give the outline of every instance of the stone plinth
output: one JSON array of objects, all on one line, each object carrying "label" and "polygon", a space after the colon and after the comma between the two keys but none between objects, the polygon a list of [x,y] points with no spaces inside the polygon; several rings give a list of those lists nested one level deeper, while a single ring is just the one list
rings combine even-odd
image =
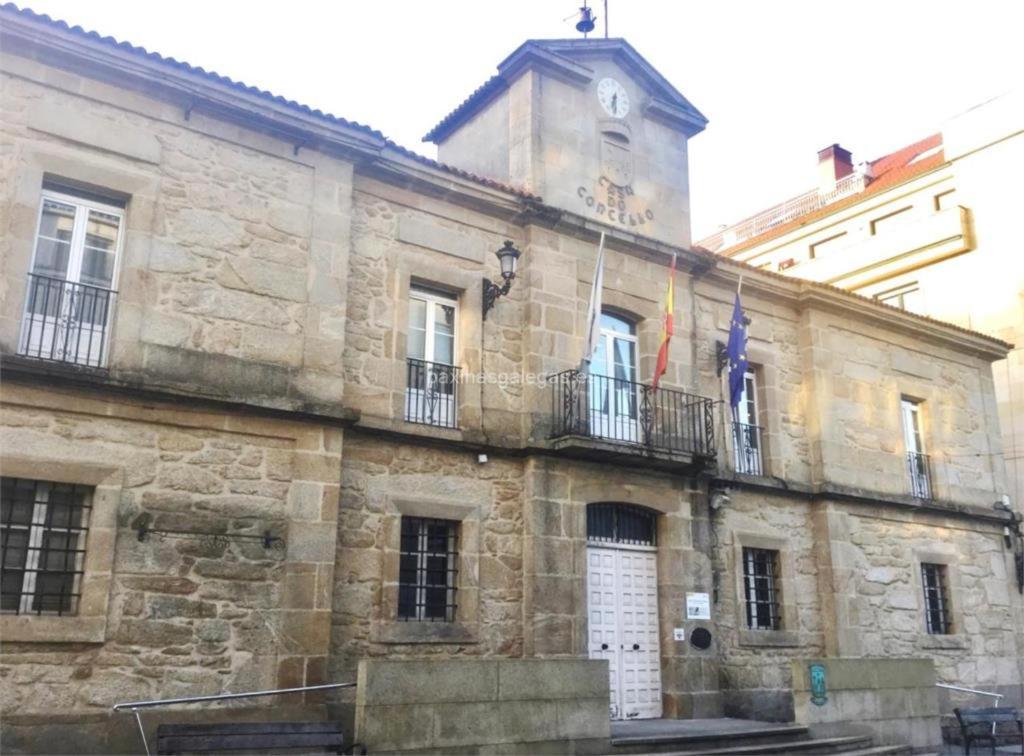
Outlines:
[{"label": "stone plinth", "polygon": [[607,661],[576,659],[541,660],[439,660],[359,662],[355,738],[374,753],[444,753],[479,752],[482,748],[508,753],[534,753],[560,745],[577,753],[605,753],[610,743],[608,672]]}]

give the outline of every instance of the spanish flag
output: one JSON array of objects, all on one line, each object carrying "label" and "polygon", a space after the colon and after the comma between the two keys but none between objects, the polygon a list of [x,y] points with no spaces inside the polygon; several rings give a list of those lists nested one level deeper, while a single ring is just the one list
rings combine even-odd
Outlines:
[{"label": "spanish flag", "polygon": [[674,306],[674,282],[676,267],[676,256],[673,255],[670,269],[665,308],[661,342],[652,383],[653,388],[657,389],[660,379],[667,369],[668,359],[669,343],[674,330],[673,318]]}]

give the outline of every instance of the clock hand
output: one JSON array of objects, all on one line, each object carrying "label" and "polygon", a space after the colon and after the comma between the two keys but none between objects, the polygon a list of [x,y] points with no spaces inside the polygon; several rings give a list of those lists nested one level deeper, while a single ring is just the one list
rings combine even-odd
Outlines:
[{"label": "clock hand", "polygon": [[613,94],[611,102],[612,108],[612,114],[617,116],[617,94]]}]

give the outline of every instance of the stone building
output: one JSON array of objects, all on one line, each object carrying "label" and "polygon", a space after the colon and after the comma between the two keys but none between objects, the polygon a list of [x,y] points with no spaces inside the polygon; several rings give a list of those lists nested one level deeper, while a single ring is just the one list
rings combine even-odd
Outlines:
[{"label": "stone building", "polygon": [[[1024,606],[1013,567],[1013,516],[993,506],[1006,492],[990,363],[1007,355],[1006,342],[828,288],[690,249],[686,144],[707,121],[624,40],[529,41],[512,53],[494,76],[430,132],[442,163],[415,155],[375,131],[158,55],[8,6],[0,10],[2,294],[3,582],[0,669],[5,748],[34,751],[131,749],[132,723],[109,708],[124,701],[354,680],[374,689],[366,660],[417,660],[435,682],[474,661],[465,689],[432,688],[449,724],[494,708],[467,692],[504,660],[530,661],[533,679],[559,680],[558,703],[516,698],[522,728],[501,730],[506,744],[607,736],[608,718],[743,716],[779,720],[806,718],[805,659],[923,664],[944,682],[997,688],[1020,698]],[[740,415],[730,416],[717,363],[741,273],[752,364]],[[936,723],[865,703],[832,713],[833,720],[874,720],[883,735],[933,744]],[[405,707],[382,730],[350,694],[328,701],[378,751],[422,723]],[[601,345],[588,373],[578,373],[599,233],[606,235]],[[651,390],[669,262],[677,257],[675,324],[668,370],[658,391]],[[473,747],[478,731],[422,724],[435,748]],[[502,277],[494,251],[520,251],[516,275],[497,298],[484,295]],[[607,683],[594,688],[586,659],[607,660]],[[921,712],[938,711],[934,689],[915,691]],[[323,705],[307,697],[273,711]]]}]

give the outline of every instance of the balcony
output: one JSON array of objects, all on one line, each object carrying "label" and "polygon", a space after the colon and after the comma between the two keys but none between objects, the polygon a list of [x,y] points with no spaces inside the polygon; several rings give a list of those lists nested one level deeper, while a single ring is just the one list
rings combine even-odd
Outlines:
[{"label": "balcony", "polygon": [[28,290],[18,353],[24,356],[43,360],[94,368],[105,367],[116,292],[112,290],[36,274],[29,274]]},{"label": "balcony", "polygon": [[760,476],[764,474],[762,451],[762,426],[733,422],[733,436],[735,459],[735,468],[736,472],[749,475]]},{"label": "balcony", "polygon": [[407,361],[407,383],[404,419],[409,422],[417,423],[446,428],[457,428],[458,387],[460,367],[410,358]]},{"label": "balcony", "polygon": [[713,400],[673,389],[659,388],[620,379],[568,370],[552,377],[552,428],[550,436],[557,448],[601,453],[658,456],[670,461],[677,461],[681,458],[710,460],[715,457]]},{"label": "balcony", "polygon": [[911,486],[911,493],[916,498],[928,500],[933,498],[932,486],[930,479],[930,464],[928,455],[912,452],[907,452],[907,463]]}]

